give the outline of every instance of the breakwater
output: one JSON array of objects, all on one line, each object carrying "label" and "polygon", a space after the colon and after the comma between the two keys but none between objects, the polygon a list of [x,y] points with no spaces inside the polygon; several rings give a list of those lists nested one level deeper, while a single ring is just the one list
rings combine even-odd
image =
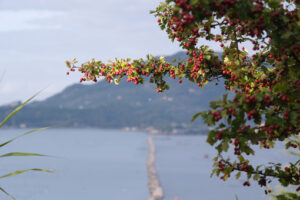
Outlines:
[{"label": "breakwater", "polygon": [[151,137],[149,137],[148,140],[149,152],[147,162],[148,181],[148,186],[150,194],[150,198],[149,196],[148,200],[162,200],[163,198],[163,191],[160,185],[160,183],[158,177],[158,176],[155,165],[155,146]]}]

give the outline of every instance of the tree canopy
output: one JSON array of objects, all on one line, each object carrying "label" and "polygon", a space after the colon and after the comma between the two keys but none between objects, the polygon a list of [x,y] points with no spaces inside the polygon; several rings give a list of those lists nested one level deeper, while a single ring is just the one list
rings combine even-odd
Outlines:
[{"label": "tree canopy", "polygon": [[[282,186],[295,185],[298,192],[300,188],[300,160],[285,167],[282,163],[272,163],[255,166],[249,161],[248,156],[256,154],[252,147],[257,146],[267,149],[272,149],[277,142],[282,142],[289,137],[289,141],[285,144],[287,149],[300,150],[299,140],[293,138],[299,137],[300,129],[300,29],[299,0],[211,0],[166,0],[157,7],[152,13],[156,16],[158,23],[162,30],[166,31],[169,37],[173,41],[177,40],[189,57],[187,61],[166,62],[163,56],[159,58],[149,55],[144,59],[119,59],[106,63],[93,59],[78,66],[76,59],[66,62],[71,71],[79,70],[83,75],[80,81],[96,81],[102,76],[109,82],[119,83],[120,79],[126,77],[128,82],[136,84],[143,84],[145,76],[150,78],[150,82],[156,84],[157,93],[170,88],[164,79],[169,76],[175,79],[180,83],[186,79],[202,87],[208,82],[216,80],[223,80],[226,89],[235,94],[230,99],[226,93],[222,98],[210,103],[211,110],[199,112],[193,116],[192,121],[200,115],[205,123],[213,128],[208,132],[207,142],[216,148],[218,153],[214,160],[213,174],[215,174],[225,181],[235,172],[238,179],[241,173],[245,173],[248,180],[242,184],[249,187],[251,179],[257,182],[260,186],[264,187],[274,179],[279,181]],[[210,47],[197,41],[201,38],[216,42],[223,50],[221,59]],[[231,147],[234,151],[234,155],[229,158],[223,156]],[[251,55],[243,45],[251,44],[252,51]],[[266,193],[271,192],[265,188]]]}]

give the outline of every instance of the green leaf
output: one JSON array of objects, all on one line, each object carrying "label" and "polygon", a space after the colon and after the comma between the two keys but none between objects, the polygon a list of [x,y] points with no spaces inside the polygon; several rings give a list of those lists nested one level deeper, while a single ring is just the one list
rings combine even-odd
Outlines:
[{"label": "green leaf", "polygon": [[241,163],[243,163],[245,160],[243,156],[241,155],[239,155],[238,158]]},{"label": "green leaf", "polygon": [[8,115],[0,124],[0,128],[12,117],[21,109],[34,98],[41,92],[42,92],[42,90],[40,91],[34,95],[22,104],[19,106]]},{"label": "green leaf", "polygon": [[282,185],[283,186],[287,187],[289,183],[283,178],[279,178],[279,181]]},{"label": "green leaf", "polygon": [[261,177],[260,176],[259,174],[255,174],[253,178],[253,180],[257,180]]},{"label": "green leaf", "polygon": [[298,118],[298,113],[293,111],[289,113],[290,117],[291,124],[292,123],[296,123]]},{"label": "green leaf", "polygon": [[227,93],[223,95],[223,102],[226,103],[227,103],[227,101],[228,93]]},{"label": "green leaf", "polygon": [[4,175],[0,176],[0,178],[4,178],[20,174],[30,171],[39,171],[43,172],[54,173],[54,171],[50,170],[41,169],[37,168],[32,168],[34,169],[28,169],[15,171]]},{"label": "green leaf", "polygon": [[191,123],[193,123],[195,119],[199,117],[199,115],[202,115],[202,112],[198,112],[200,113],[196,113],[195,116],[194,114],[191,120]]},{"label": "green leaf", "polygon": [[68,68],[71,68],[71,64],[70,61],[66,61],[66,64]]},{"label": "green leaf", "polygon": [[223,180],[226,181],[229,177],[227,173],[226,176],[225,174]]},{"label": "green leaf", "polygon": [[207,137],[207,141],[206,139],[207,143],[209,143],[211,145],[212,145],[216,143],[215,135],[216,137],[217,132],[213,130],[211,131],[209,131]]},{"label": "green leaf", "polygon": [[214,177],[213,176],[216,172],[218,170],[214,169],[213,169],[210,175],[210,177]]},{"label": "green leaf", "polygon": [[217,162],[218,158],[218,156],[214,157],[213,161]]},{"label": "green leaf", "polygon": [[192,6],[197,6],[199,3],[199,1],[197,0],[191,0],[190,3]]},{"label": "green leaf", "polygon": [[229,140],[230,139],[226,138],[222,141],[222,150],[226,152],[227,152],[229,148],[229,143],[228,145]]},{"label": "green leaf", "polygon": [[293,33],[289,31],[285,32],[281,37],[282,39],[286,39],[290,38],[291,35],[293,35]]},{"label": "green leaf", "polygon": [[0,186],[0,191],[1,191],[11,198],[11,199],[16,200],[14,197],[7,192],[1,187]]},{"label": "green leaf", "polygon": [[213,118],[213,115],[208,115],[207,119],[205,119],[205,123],[210,126],[216,125],[215,124],[215,122]]},{"label": "green leaf", "polygon": [[51,127],[43,127],[45,128],[40,128],[29,131],[23,134],[17,136],[12,139],[5,142],[1,144],[0,143],[0,148],[10,143],[19,138],[29,134],[32,133],[43,130],[50,128]]},{"label": "green leaf", "polygon": [[221,111],[221,116],[224,118],[226,118],[227,114],[227,110],[225,109]]},{"label": "green leaf", "polygon": [[210,107],[214,109],[216,109],[218,106],[216,102],[215,101],[211,101],[210,103]]},{"label": "green leaf", "polygon": [[241,172],[238,172],[236,175],[236,179],[239,179],[241,175]]},{"label": "green leaf", "polygon": [[268,3],[268,4],[270,7],[271,8],[278,8],[280,5],[281,1],[279,0],[270,0]]},{"label": "green leaf", "polygon": [[220,170],[216,170],[216,174],[215,172],[216,176],[218,176],[220,175]]},{"label": "green leaf", "polygon": [[217,153],[221,153],[223,151],[223,147],[222,143],[218,145],[214,148],[219,152]]},{"label": "green leaf", "polygon": [[33,153],[29,153],[17,152],[12,152],[10,153],[5,154],[1,155],[0,156],[0,157],[4,157],[17,156],[45,156],[47,155]]},{"label": "green leaf", "polygon": [[119,79],[114,79],[114,81],[115,85],[119,85],[120,79],[120,77],[117,78]]},{"label": "green leaf", "polygon": [[207,60],[211,60],[211,55],[206,55],[203,57]]}]

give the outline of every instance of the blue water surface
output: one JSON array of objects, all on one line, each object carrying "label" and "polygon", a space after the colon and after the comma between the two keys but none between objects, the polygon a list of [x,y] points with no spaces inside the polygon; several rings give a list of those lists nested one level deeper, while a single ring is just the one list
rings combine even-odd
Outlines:
[{"label": "blue water surface", "polygon": [[[239,200],[261,200],[268,199],[261,188],[254,183],[249,187],[242,187],[245,176],[238,180],[233,177],[225,182],[216,177],[210,178],[212,159],[216,154],[215,150],[205,142],[206,136],[171,136],[151,135],[141,132],[93,129],[50,129],[34,133],[18,139],[14,142],[0,149],[1,154],[12,152],[31,152],[51,155],[47,157],[14,157],[0,158],[0,173],[4,174],[18,169],[42,168],[56,170],[54,174],[35,172],[30,172],[8,178],[0,179],[0,186],[15,196],[17,200],[146,200],[149,196],[147,185],[147,176],[146,161],[148,153],[147,137],[153,137],[156,148],[156,165],[160,181],[165,194],[165,200],[172,200],[177,197],[181,200],[235,200],[237,195]],[[268,151],[258,150],[255,157],[250,158],[257,163],[267,163],[267,161],[278,161],[287,162],[296,159],[284,152],[282,146],[278,146],[275,150]],[[19,129],[2,129],[0,133],[0,143],[26,131]],[[0,192],[0,200],[6,200],[10,199]]]},{"label": "blue water surface", "polygon": [[[125,132],[113,130],[85,129],[49,129],[38,133],[34,133],[21,138],[1,149],[1,153],[12,152],[31,152],[40,153],[53,156],[54,157],[27,157],[1,158],[0,163],[1,175],[14,170],[36,168],[52,169],[56,171],[54,174],[50,174],[38,172],[30,172],[0,180],[0,186],[15,196],[17,200],[130,200],[147,199],[148,195],[147,182],[147,173],[145,165],[148,152],[147,142],[145,133],[137,132]],[[22,130],[1,130],[0,135],[2,141],[23,132]],[[10,199],[0,193],[0,200]]]},{"label": "blue water surface", "polygon": [[[210,177],[213,162],[212,159],[217,155],[217,151],[206,142],[206,136],[199,135],[195,136],[174,135],[172,136],[156,136],[154,140],[157,149],[156,160],[157,169],[165,195],[165,200],[172,200],[177,197],[181,200],[261,200],[265,200],[271,198],[264,194],[264,189],[259,186],[256,182],[251,181],[251,187],[243,187],[243,182],[247,180],[245,176],[242,176],[238,181],[234,176],[225,182],[216,177],[217,176]],[[266,150],[255,148],[255,156],[249,156],[249,159],[255,164],[268,164],[268,162],[278,162],[287,163],[290,161],[296,160],[298,158],[285,153],[283,145],[277,144],[274,149]],[[279,184],[274,182],[273,186],[275,190],[278,189],[274,186]],[[224,156],[234,155],[232,152]]]}]

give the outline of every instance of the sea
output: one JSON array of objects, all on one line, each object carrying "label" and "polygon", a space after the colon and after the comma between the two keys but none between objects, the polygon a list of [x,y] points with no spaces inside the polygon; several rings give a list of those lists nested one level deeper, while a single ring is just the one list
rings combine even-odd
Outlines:
[{"label": "sea", "polygon": [[[4,189],[18,200],[145,200],[149,197],[146,161],[148,154],[147,138],[152,136],[156,149],[156,166],[161,185],[164,192],[165,200],[172,200],[176,197],[180,200],[253,200],[268,199],[263,190],[254,181],[250,187],[243,187],[242,183],[247,179],[243,176],[238,181],[233,177],[225,182],[215,176],[210,177],[213,157],[217,154],[216,150],[205,142],[207,136],[201,135],[151,135],[145,132],[101,129],[48,129],[21,137],[0,149],[0,155],[12,152],[40,153],[47,156],[25,157],[0,157],[0,176],[17,170],[38,168],[56,171],[52,173],[31,171],[14,176],[0,179],[0,187]],[[272,151],[256,149],[256,155],[249,158],[255,163],[266,163],[270,161],[287,163],[296,159],[285,152],[283,146],[278,145]],[[2,129],[0,133],[0,142],[2,143],[29,130],[23,129]],[[0,200],[10,200],[6,194],[0,193]],[[274,183],[273,190],[280,190]]]}]

